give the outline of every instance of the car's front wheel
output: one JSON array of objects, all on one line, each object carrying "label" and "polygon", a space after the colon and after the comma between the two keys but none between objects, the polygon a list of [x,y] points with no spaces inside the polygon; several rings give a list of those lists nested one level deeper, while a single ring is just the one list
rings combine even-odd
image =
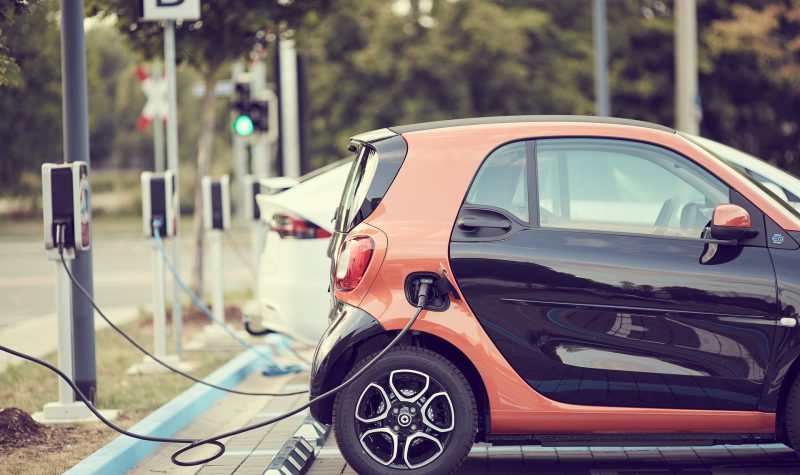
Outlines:
[{"label": "car's front wheel", "polygon": [[[416,474],[439,474],[452,472],[464,461],[474,441],[477,425],[476,403],[470,387],[463,375],[451,362],[435,352],[417,347],[399,347],[390,351],[336,397],[333,417],[336,439],[340,450],[348,463],[358,473],[384,473],[396,471],[411,471]],[[348,378],[374,358],[374,353],[358,363],[349,374]]]}]

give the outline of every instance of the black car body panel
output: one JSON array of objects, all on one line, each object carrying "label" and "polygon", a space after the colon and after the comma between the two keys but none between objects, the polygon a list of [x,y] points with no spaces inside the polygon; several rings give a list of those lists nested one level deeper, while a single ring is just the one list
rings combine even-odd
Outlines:
[{"label": "black car body panel", "polygon": [[451,264],[465,298],[485,330],[515,370],[538,392],[553,400],[567,403],[605,406],[756,410],[770,362],[776,310],[775,278],[767,248],[757,246],[719,245],[715,258],[703,265],[700,259],[709,249],[703,240],[533,228],[519,232],[506,240],[489,242],[451,242]]},{"label": "black car body panel", "polygon": [[[384,332],[383,328],[378,321],[366,312],[357,308],[337,301],[331,310],[331,318],[332,322],[318,344],[313,360],[310,379],[310,398],[315,398],[330,389],[331,381],[340,382],[352,365],[352,357],[360,343]],[[331,396],[310,406],[311,414],[319,421],[325,423],[331,423],[331,409],[335,397]],[[340,364],[345,361],[349,364]]]}]

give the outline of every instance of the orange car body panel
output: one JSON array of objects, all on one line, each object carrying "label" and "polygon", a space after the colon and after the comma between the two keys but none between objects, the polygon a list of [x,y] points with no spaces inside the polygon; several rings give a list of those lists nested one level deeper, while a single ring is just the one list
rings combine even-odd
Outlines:
[{"label": "orange car body panel", "polygon": [[[786,230],[800,231],[797,220],[785,212],[766,195],[718,160],[674,133],[627,125],[572,123],[515,123],[511,124],[491,124],[426,130],[404,134],[409,152],[394,182],[375,212],[348,235],[367,234],[377,237],[375,255],[361,284],[353,292],[335,292],[339,300],[361,308],[373,316],[388,330],[398,330],[406,324],[414,309],[407,301],[404,292],[404,281],[408,273],[422,271],[438,272],[442,269],[452,276],[449,260],[450,235],[461,204],[477,169],[492,150],[505,143],[517,140],[551,137],[610,137],[648,142],[668,148],[688,157],[739,191]],[[490,411],[490,432],[494,434],[569,433],[769,433],[775,431],[776,414],[751,411],[682,410],[571,405],[551,400],[536,392],[516,373],[484,331],[465,300],[451,299],[451,306],[444,312],[423,312],[413,329],[435,335],[457,346],[475,366],[485,385]]]}]

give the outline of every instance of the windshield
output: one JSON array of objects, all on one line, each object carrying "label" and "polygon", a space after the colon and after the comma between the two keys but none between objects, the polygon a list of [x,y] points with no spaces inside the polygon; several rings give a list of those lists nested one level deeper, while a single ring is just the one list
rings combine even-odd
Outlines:
[{"label": "windshield", "polygon": [[800,220],[800,213],[784,199],[780,197],[757,179],[748,173],[741,167],[729,160],[721,156],[704,142],[708,139],[701,140],[689,134],[678,132],[679,135],[696,145],[726,165],[765,194],[769,196],[773,201],[797,219]]}]

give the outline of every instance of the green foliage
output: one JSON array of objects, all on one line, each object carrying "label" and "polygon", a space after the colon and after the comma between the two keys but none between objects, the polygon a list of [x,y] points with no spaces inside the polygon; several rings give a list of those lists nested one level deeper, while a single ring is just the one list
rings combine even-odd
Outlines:
[{"label": "green foliage", "polygon": [[[196,21],[178,22],[176,33],[177,60],[187,62],[199,71],[203,72],[217,69],[232,59],[244,56],[256,42],[260,31],[266,30],[270,23],[293,25],[308,11],[324,4],[326,0],[297,0],[290,2],[255,0],[229,0],[225,1],[205,1],[201,3],[201,19]],[[163,49],[162,30],[159,22],[143,22],[138,20],[137,3],[129,0],[85,0],[87,15],[102,17],[112,15],[117,18],[116,25],[120,32],[127,35],[134,48],[149,58],[159,57]]]},{"label": "green foliage", "polygon": [[2,35],[22,72],[16,84],[10,87],[0,87],[0,110],[2,114],[0,126],[0,178],[3,184],[3,193],[19,191],[22,186],[18,179],[23,170],[28,170],[37,174],[40,164],[47,161],[61,161],[60,45],[56,21],[57,1],[44,1],[31,7],[27,14],[17,17],[13,23],[3,29]]},{"label": "green foliage", "polygon": [[562,28],[554,22],[550,11],[527,2],[490,2],[475,0],[435,3],[431,12],[420,12],[415,1],[407,14],[398,14],[382,0],[345,0],[337,2],[327,14],[311,16],[298,40],[308,59],[312,116],[312,156],[318,159],[332,160],[340,156],[348,137],[361,131],[402,123],[472,116],[517,114],[584,113],[591,110],[591,102],[586,93],[591,90],[591,70],[581,65],[590,49],[589,43],[574,40],[587,35]]},{"label": "green foliage", "polygon": [[8,41],[4,34],[5,30],[11,27],[18,16],[29,12],[32,5],[39,2],[37,0],[5,0],[0,6],[0,87],[7,86],[18,85],[22,79],[19,67],[6,45]]}]

